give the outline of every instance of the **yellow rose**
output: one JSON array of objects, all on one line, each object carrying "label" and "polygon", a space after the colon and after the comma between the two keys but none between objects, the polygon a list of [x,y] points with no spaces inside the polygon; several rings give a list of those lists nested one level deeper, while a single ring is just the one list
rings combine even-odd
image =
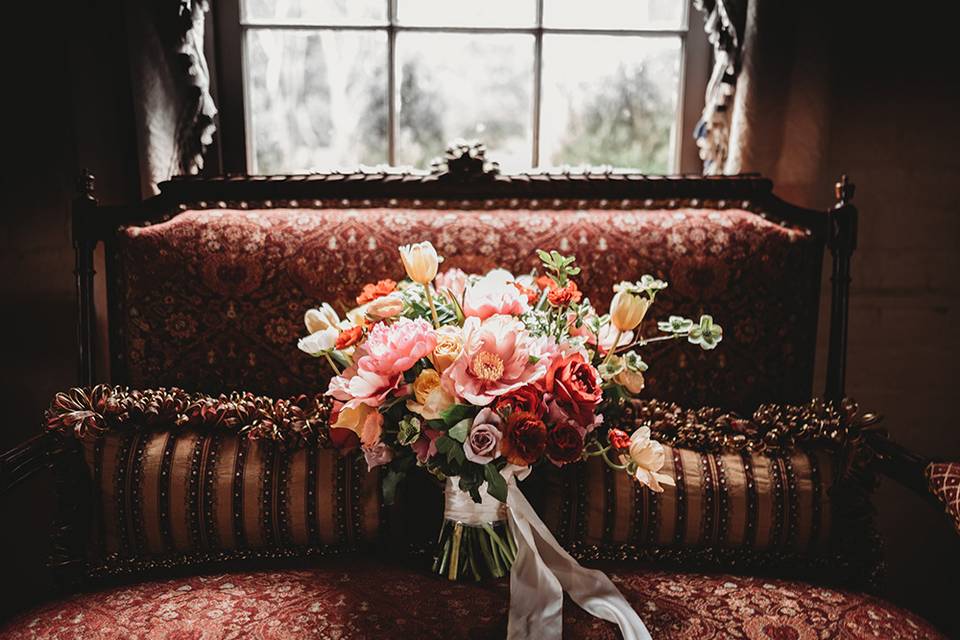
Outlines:
[{"label": "yellow rose", "polygon": [[634,330],[643,319],[650,304],[649,299],[631,292],[624,288],[617,292],[611,301],[610,312],[610,320],[612,324],[618,331],[625,332]]},{"label": "yellow rose", "polygon": [[438,371],[442,373],[459,357],[463,347],[462,332],[459,327],[445,326],[436,331],[437,339],[437,343],[430,357],[430,359]]},{"label": "yellow rose", "polygon": [[427,420],[436,420],[442,418],[442,413],[455,403],[455,398],[447,393],[440,384],[440,377],[437,371],[432,369],[424,369],[413,383],[414,398],[407,401],[407,409],[421,416]]},{"label": "yellow rose", "polygon": [[441,260],[432,244],[427,241],[409,245],[400,246],[399,250],[404,267],[410,279],[422,285],[428,284],[436,277],[438,265]]},{"label": "yellow rose", "polygon": [[415,380],[413,384],[413,391],[418,403],[422,404],[426,403],[431,393],[440,386],[440,377],[438,372],[433,369],[424,369]]}]

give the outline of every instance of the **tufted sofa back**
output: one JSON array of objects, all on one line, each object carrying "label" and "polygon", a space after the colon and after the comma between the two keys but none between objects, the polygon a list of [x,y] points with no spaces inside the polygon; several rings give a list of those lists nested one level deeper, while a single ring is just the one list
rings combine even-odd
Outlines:
[{"label": "tufted sofa back", "polygon": [[[304,310],[325,300],[340,310],[350,307],[363,283],[404,276],[396,248],[401,244],[429,239],[446,258],[444,265],[478,273],[500,266],[521,274],[537,266],[536,247],[574,254],[583,269],[579,285],[600,310],[609,303],[614,283],[650,272],[671,284],[658,298],[651,318],[709,313],[724,327],[724,342],[710,355],[674,342],[643,354],[651,364],[646,395],[692,405],[708,404],[748,411],[761,402],[800,402],[811,395],[823,243],[806,229],[785,226],[739,208],[677,208],[642,200],[549,200],[456,201],[456,209],[418,200],[328,205],[257,208],[189,208],[164,223],[122,228],[110,247],[112,375],[115,381],[142,387],[175,386],[212,393],[237,389],[278,396],[317,391],[326,385],[324,366],[296,350]],[[645,330],[655,332],[654,321]]]}]

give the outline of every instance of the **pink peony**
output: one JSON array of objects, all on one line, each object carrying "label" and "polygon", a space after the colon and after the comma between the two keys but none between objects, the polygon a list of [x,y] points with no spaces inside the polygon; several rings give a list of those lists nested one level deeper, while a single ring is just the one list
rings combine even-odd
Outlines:
[{"label": "pink peony", "polygon": [[453,268],[444,271],[436,276],[433,284],[436,290],[440,292],[448,291],[453,295],[456,300],[461,301],[467,286],[468,276],[465,272],[457,268]]},{"label": "pink peony", "polygon": [[494,270],[467,288],[464,296],[462,305],[465,316],[470,317],[476,317],[484,320],[498,314],[511,315],[520,315],[528,311],[530,307],[526,296],[518,288],[513,285],[514,277],[504,270]]},{"label": "pink peony", "polygon": [[422,319],[413,320],[402,318],[394,324],[377,323],[371,330],[366,341],[355,351],[355,364],[346,370],[343,374],[332,379],[327,394],[345,403],[346,408],[355,408],[360,404],[377,407],[394,391],[400,387],[403,372],[409,369],[420,359],[432,353],[436,345],[436,336],[430,324]]},{"label": "pink peony", "polygon": [[533,339],[525,330],[522,323],[513,317],[505,315],[494,315],[482,321],[477,317],[468,317],[464,323],[463,350],[455,362],[443,372],[442,381],[448,392],[474,405],[485,406],[498,397],[524,385],[542,379],[550,362],[550,357],[543,357],[548,346],[547,338]]},{"label": "pink peony", "polygon": [[407,318],[402,318],[392,324],[378,323],[371,330],[363,346],[365,354],[357,359],[358,368],[377,372],[384,375],[393,375],[407,371],[420,359],[430,354],[436,346],[437,338],[430,323],[422,319],[411,320]]}]

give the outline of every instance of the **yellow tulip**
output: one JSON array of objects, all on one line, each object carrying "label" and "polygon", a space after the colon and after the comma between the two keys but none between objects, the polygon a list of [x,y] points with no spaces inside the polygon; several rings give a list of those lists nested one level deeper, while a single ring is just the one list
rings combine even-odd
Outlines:
[{"label": "yellow tulip", "polygon": [[613,326],[620,332],[633,331],[643,319],[650,304],[649,299],[631,292],[624,288],[617,292],[611,301],[610,312],[610,320]]},{"label": "yellow tulip", "polygon": [[434,279],[437,273],[439,263],[441,259],[433,246],[429,241],[408,245],[401,246],[399,250],[404,267],[411,280],[422,285],[426,285]]}]

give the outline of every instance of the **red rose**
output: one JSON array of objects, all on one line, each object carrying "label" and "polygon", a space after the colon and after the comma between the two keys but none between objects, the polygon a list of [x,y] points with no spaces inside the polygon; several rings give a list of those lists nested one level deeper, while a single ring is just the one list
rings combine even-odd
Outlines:
[{"label": "red rose", "polygon": [[555,360],[546,373],[544,380],[545,391],[553,395],[554,400],[576,420],[578,424],[586,428],[591,428],[595,421],[595,409],[602,399],[602,389],[598,373],[594,367],[585,361],[582,355],[577,353]]},{"label": "red rose", "polygon": [[531,413],[542,419],[546,409],[542,400],[542,390],[533,385],[526,385],[511,392],[498,397],[494,405],[494,410],[503,415],[518,411],[523,411]]},{"label": "red rose", "polygon": [[579,302],[583,294],[578,289],[576,283],[571,280],[563,287],[559,287],[550,289],[547,295],[547,300],[551,305],[559,307],[567,306],[572,302]]},{"label": "red rose", "polygon": [[625,432],[619,429],[614,428],[609,431],[608,436],[609,442],[612,447],[619,450],[629,450],[631,442],[629,435]]},{"label": "red rose", "polygon": [[358,305],[362,305],[389,294],[395,290],[397,283],[389,279],[379,280],[376,284],[369,283],[364,286],[360,295],[356,299]]},{"label": "red rose", "polygon": [[554,426],[547,434],[546,455],[555,465],[560,466],[580,459],[584,448],[584,439],[581,429],[570,423],[564,423]]},{"label": "red rose", "polygon": [[547,433],[546,427],[542,420],[532,413],[524,411],[514,411],[508,418],[504,427],[504,434],[501,443],[501,453],[509,463],[521,466],[527,466],[537,461],[543,454],[546,447]]}]

